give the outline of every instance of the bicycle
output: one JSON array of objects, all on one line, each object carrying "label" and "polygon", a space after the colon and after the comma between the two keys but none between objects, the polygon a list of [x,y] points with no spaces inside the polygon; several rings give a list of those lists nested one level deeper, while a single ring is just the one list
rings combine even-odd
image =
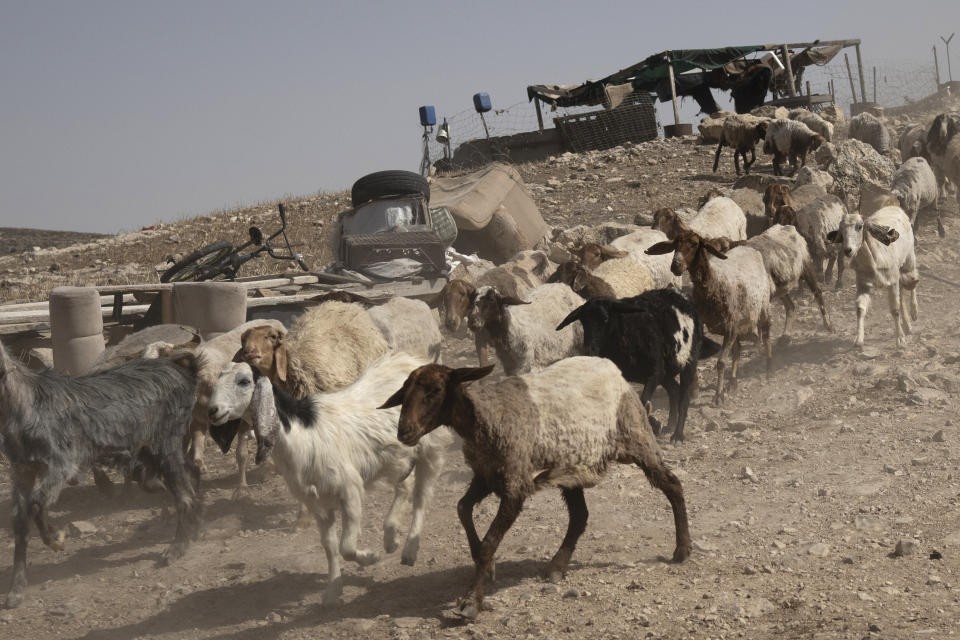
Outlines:
[{"label": "bicycle", "polygon": [[[235,280],[238,271],[245,263],[265,252],[272,258],[279,260],[295,260],[303,271],[310,271],[301,254],[294,252],[285,233],[287,222],[283,204],[278,204],[281,228],[265,239],[262,229],[256,226],[249,227],[249,241],[235,248],[230,241],[224,240],[205,246],[182,258],[161,274],[160,279],[161,283],[171,283],[193,281],[197,282],[211,280]],[[287,249],[287,254],[278,253],[269,243],[281,234]],[[252,245],[257,248],[247,253],[242,252]]]}]

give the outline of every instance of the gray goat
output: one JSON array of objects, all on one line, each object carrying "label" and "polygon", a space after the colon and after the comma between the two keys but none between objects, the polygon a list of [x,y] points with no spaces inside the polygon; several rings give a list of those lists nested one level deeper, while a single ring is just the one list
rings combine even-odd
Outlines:
[{"label": "gray goat", "polygon": [[183,556],[191,540],[198,536],[202,505],[198,469],[185,459],[182,444],[190,424],[196,385],[197,363],[190,352],[176,353],[171,359],[133,360],[105,371],[74,378],[51,370],[32,371],[9,355],[0,343],[0,449],[10,462],[12,479],[13,527],[15,540],[12,582],[5,603],[9,609],[21,604],[26,583],[26,551],[31,517],[45,545],[55,550],[62,550],[65,536],[49,522],[47,513],[68,481],[95,464],[114,467],[143,479],[158,475],[174,496],[179,521],[174,540],[160,561],[165,564]]}]

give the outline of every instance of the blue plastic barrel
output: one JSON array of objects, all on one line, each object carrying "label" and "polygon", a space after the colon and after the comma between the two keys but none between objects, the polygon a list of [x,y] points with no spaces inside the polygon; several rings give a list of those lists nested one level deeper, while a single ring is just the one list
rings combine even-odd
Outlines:
[{"label": "blue plastic barrel", "polygon": [[473,97],[473,101],[475,109],[478,113],[482,113],[490,111],[492,108],[490,97],[487,93],[476,93]]},{"label": "blue plastic barrel", "polygon": [[419,106],[419,112],[420,122],[422,126],[434,126],[436,123],[435,108],[431,105]]}]

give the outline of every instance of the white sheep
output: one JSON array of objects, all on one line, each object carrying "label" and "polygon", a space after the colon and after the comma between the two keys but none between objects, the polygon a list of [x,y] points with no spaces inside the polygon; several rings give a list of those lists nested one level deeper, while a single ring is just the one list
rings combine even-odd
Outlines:
[{"label": "white sheep", "polygon": [[787,205],[779,207],[773,219],[775,223],[795,226],[806,241],[817,275],[826,281],[830,279],[834,265],[837,265],[836,287],[840,287],[845,261],[840,246],[827,240],[827,234],[838,229],[843,218],[847,211],[841,200],[832,194],[825,194],[799,209]]},{"label": "white sheep", "polygon": [[782,339],[789,339],[792,327],[795,304],[790,296],[790,292],[802,279],[814,295],[821,313],[824,326],[828,331],[832,330],[820,287],[815,276],[807,243],[795,226],[775,224],[761,234],[745,241],[745,245],[753,248],[760,252],[763,258],[764,265],[775,288],[771,298],[782,300],[785,311],[785,321]]},{"label": "white sheep", "polygon": [[[492,287],[481,287],[477,292],[468,320],[468,325],[475,334],[478,344],[492,344],[507,376],[537,370],[564,358],[582,353],[583,334],[581,325],[571,326],[559,332],[554,329],[568,314],[583,303],[583,299],[564,283],[544,284],[533,290],[526,301],[503,295]],[[481,367],[486,365],[485,348],[480,361]]]},{"label": "white sheep", "polygon": [[788,118],[789,119],[801,122],[814,132],[822,136],[825,141],[831,141],[833,136],[834,129],[833,124],[825,120],[818,115],[806,109],[800,108],[789,111]]},{"label": "white sheep", "polygon": [[[391,554],[399,545],[399,519],[408,501],[413,500],[411,523],[401,555],[401,563],[412,566],[417,558],[426,506],[443,464],[445,450],[453,441],[444,431],[424,439],[415,447],[404,446],[396,439],[399,410],[381,411],[376,408],[417,368],[429,360],[402,353],[390,353],[374,363],[353,384],[337,392],[314,394],[295,400],[264,377],[254,380],[254,371],[245,363],[234,363],[222,373],[211,401],[213,422],[225,431],[221,438],[231,437],[231,424],[250,410],[258,441],[257,463],[261,462],[270,452],[292,495],[307,508],[317,521],[328,563],[329,581],[323,600],[326,605],[337,602],[342,592],[340,557],[364,566],[380,561],[381,555],[377,550],[358,548],[362,514],[362,504],[367,488],[380,481],[394,488],[394,499],[384,522],[383,550]],[[341,511],[343,534],[337,550],[336,511]]]},{"label": "white sheep", "polygon": [[[764,153],[773,155],[774,175],[782,175],[781,165],[786,158],[794,168],[791,175],[801,167],[805,165],[807,152],[815,151],[824,141],[823,136],[814,132],[802,122],[786,119],[775,119],[769,124],[763,147]],[[801,164],[797,165],[798,157]]]},{"label": "white sheep", "polygon": [[898,145],[902,162],[910,158],[924,155],[926,151],[925,139],[927,134],[928,126],[924,124],[918,124],[908,128],[901,134]]},{"label": "white sheep", "polygon": [[868,112],[863,112],[850,119],[848,134],[849,138],[856,139],[871,146],[881,155],[885,155],[893,149],[893,141],[890,131],[881,119]]},{"label": "white sheep", "polygon": [[[691,543],[682,484],[664,463],[642,403],[614,364],[603,358],[577,357],[559,361],[542,371],[492,382],[467,383],[489,374],[492,368],[454,369],[434,364],[416,369],[382,407],[402,406],[397,433],[398,440],[410,446],[418,446],[442,425],[448,425],[463,438],[464,458],[475,474],[457,509],[476,568],[471,588],[459,604],[459,614],[474,619],[483,609],[484,586],[495,574],[494,556],[499,544],[523,508],[525,500],[546,485],[561,488],[569,515],[567,534],[545,571],[554,582],[564,577],[578,539],[586,528],[588,514],[583,489],[597,484],[613,462],[638,465],[652,485],[664,492],[672,507],[675,529],[674,562],[682,562],[690,555]],[[473,517],[474,506],[493,492],[501,499],[498,511],[483,539],[478,536]]]},{"label": "white sheep", "polygon": [[391,351],[400,351],[432,358],[439,352],[442,338],[437,317],[425,302],[397,296],[392,298],[384,304],[371,307],[367,311],[374,323],[382,332]]},{"label": "white sheep", "polygon": [[[644,253],[645,248],[661,241],[667,240],[667,236],[659,229],[641,228],[627,234],[616,238],[607,245],[588,242],[570,251],[586,270],[594,270],[604,262],[618,258],[631,257],[646,267],[653,281],[653,288],[661,288],[669,286],[680,287],[681,281],[670,273],[670,260],[668,256],[649,256]],[[558,275],[563,268],[562,264],[548,281],[571,284],[572,279],[562,274]]]},{"label": "white sheep", "polygon": [[591,272],[580,260],[574,259],[560,265],[548,281],[550,283],[563,283],[583,298],[588,299],[599,296],[617,298],[632,297],[654,288],[654,281],[647,267],[635,259],[633,255],[623,252],[624,256],[603,261]]},{"label": "white sheep", "polygon": [[[882,208],[865,219],[858,214],[846,214],[839,229],[828,234],[828,240],[842,244],[844,254],[850,258],[856,273],[857,287],[857,333],[855,345],[862,346],[864,341],[864,322],[870,303],[871,292],[878,287],[887,289],[890,312],[893,318],[897,346],[902,347],[905,343],[904,334],[911,333],[911,320],[917,320],[918,308],[916,288],[919,281],[914,244],[914,237],[910,221],[901,208],[893,206]],[[910,307],[908,315],[906,296],[902,294],[901,287],[909,291]]]},{"label": "white sheep", "polygon": [[661,230],[642,228],[631,233],[614,239],[610,244],[613,248],[627,252],[634,258],[646,266],[653,280],[653,288],[661,288],[672,286],[680,289],[681,279],[673,275],[670,270],[670,261],[669,256],[650,256],[645,253],[645,249],[651,245],[668,239]]},{"label": "white sheep", "polygon": [[905,161],[894,173],[891,186],[891,192],[896,198],[899,205],[909,217],[915,231],[917,227],[917,219],[919,211],[928,209],[932,207],[937,209],[938,232],[941,237],[945,235],[938,203],[939,190],[936,177],[928,161],[921,157],[914,157]]},{"label": "white sheep", "polygon": [[730,240],[746,240],[747,236],[746,229],[747,223],[745,214],[738,204],[730,198],[720,195],[718,191],[711,191],[707,196],[707,200],[695,215],[685,221],[671,208],[661,208],[654,213],[653,228],[662,231],[670,240],[683,231],[692,231],[701,237],[709,239],[726,238]]},{"label": "white sheep", "polygon": [[[718,169],[719,161],[724,144],[734,149],[734,163],[737,176],[741,174],[739,158],[743,158],[744,172],[749,174],[751,165],[756,161],[755,145],[764,139],[767,129],[767,120],[746,114],[742,115],[732,115],[725,118],[721,131],[719,143],[715,155],[713,170],[714,174]],[[751,157],[748,162],[747,158],[748,151]]]},{"label": "white sheep", "polygon": [[727,360],[732,356],[731,386],[735,387],[740,355],[740,336],[759,335],[766,353],[767,373],[769,378],[772,368],[772,357],[770,341],[770,300],[774,287],[759,251],[749,246],[737,246],[727,251],[729,243],[723,239],[706,239],[689,230],[682,230],[669,242],[661,242],[646,249],[652,255],[673,254],[672,271],[679,276],[684,270],[689,271],[693,286],[693,296],[704,325],[711,331],[724,337],[717,364],[718,380],[714,403],[720,405],[724,399],[724,374]]},{"label": "white sheep", "polygon": [[309,309],[294,322],[285,337],[266,326],[256,326],[243,333],[241,358],[294,396],[299,398],[317,392],[338,390],[352,383],[369,364],[389,351],[388,342],[365,308],[361,304],[330,301]]}]

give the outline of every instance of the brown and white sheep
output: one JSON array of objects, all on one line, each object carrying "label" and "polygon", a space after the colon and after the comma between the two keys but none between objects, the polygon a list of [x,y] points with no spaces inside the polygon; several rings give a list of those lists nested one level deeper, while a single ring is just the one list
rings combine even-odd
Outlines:
[{"label": "brown and white sheep", "polygon": [[659,243],[647,249],[651,255],[673,253],[672,269],[677,276],[685,270],[689,271],[693,286],[693,296],[704,324],[713,332],[724,337],[717,364],[718,379],[714,404],[722,404],[724,397],[724,376],[727,360],[732,357],[731,386],[735,386],[740,354],[740,337],[746,335],[759,335],[766,353],[768,378],[772,369],[772,356],[769,338],[770,330],[770,298],[774,288],[760,252],[750,246],[738,246],[727,251],[728,241],[704,238],[687,229],[668,242]]},{"label": "brown and white sheep", "polygon": [[[569,526],[560,548],[545,568],[547,577],[556,582],[564,577],[577,542],[586,528],[588,513],[583,490],[600,482],[611,463],[637,464],[652,485],[664,492],[672,507],[675,530],[674,563],[689,558],[691,542],[682,484],[666,466],[639,398],[614,364],[603,358],[579,357],[563,360],[540,372],[489,382],[466,384],[488,375],[493,367],[453,369],[432,363],[415,370],[381,408],[401,406],[397,438],[410,447],[442,425],[449,425],[463,440],[464,458],[475,474],[457,509],[475,565],[474,579],[466,595],[458,603],[459,614],[474,619],[483,609],[484,589],[495,573],[494,557],[498,546],[522,510],[525,500],[540,489],[550,485],[561,489],[569,514]],[[483,539],[479,538],[473,518],[473,507],[493,492],[500,498],[499,509]]]},{"label": "brown and white sheep", "polygon": [[550,260],[545,252],[537,250],[527,250],[519,253],[508,262],[482,273],[473,283],[463,279],[454,279],[447,283],[439,294],[438,311],[444,327],[450,331],[457,331],[468,313],[477,289],[486,286],[492,286],[504,295],[521,299],[531,290],[547,281],[556,269],[556,265]]}]

